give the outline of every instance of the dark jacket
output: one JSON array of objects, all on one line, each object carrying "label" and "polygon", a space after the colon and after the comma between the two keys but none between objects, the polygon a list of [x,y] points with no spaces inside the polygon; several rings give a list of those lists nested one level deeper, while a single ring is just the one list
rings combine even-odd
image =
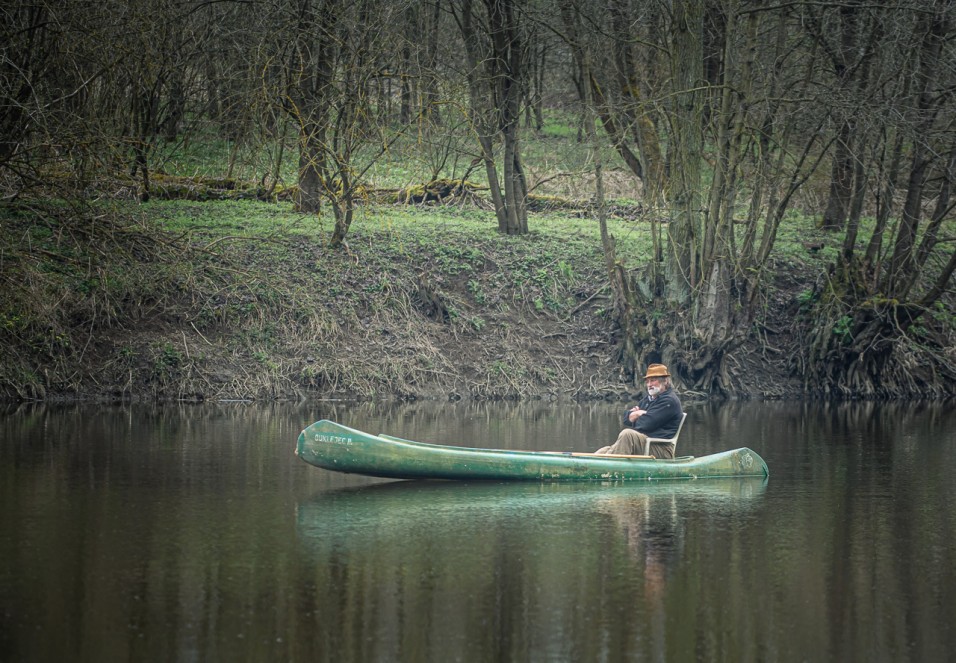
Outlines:
[{"label": "dark jacket", "polygon": [[677,434],[683,414],[681,402],[673,388],[669,388],[653,399],[646,395],[639,401],[638,407],[647,411],[632,424],[628,419],[629,409],[624,414],[624,425],[653,438],[663,438],[668,439]]}]

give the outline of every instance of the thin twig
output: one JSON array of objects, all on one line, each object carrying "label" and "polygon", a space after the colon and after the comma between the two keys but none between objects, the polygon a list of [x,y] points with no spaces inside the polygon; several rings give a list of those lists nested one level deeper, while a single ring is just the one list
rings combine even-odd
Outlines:
[{"label": "thin twig", "polygon": [[567,317],[570,318],[589,303],[596,297],[605,290],[606,290],[609,284],[605,283],[603,286],[596,291],[589,297],[569,312]]},{"label": "thin twig", "polygon": [[196,332],[207,344],[211,346],[213,345],[198,329],[194,324],[195,323],[189,322],[192,327]]}]

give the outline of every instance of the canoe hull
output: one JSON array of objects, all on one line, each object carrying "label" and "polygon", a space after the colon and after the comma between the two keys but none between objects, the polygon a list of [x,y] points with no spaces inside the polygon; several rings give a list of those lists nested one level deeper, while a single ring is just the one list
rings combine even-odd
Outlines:
[{"label": "canoe hull", "polygon": [[600,456],[587,454],[480,449],[443,445],[435,445],[369,434],[323,419],[302,431],[297,442],[296,453],[303,461],[320,468],[341,472],[389,478],[409,479],[544,481],[619,481],[715,478],[721,477],[768,476],[769,472],[764,460],[750,449],[742,448],[697,458],[687,457],[670,460]]}]

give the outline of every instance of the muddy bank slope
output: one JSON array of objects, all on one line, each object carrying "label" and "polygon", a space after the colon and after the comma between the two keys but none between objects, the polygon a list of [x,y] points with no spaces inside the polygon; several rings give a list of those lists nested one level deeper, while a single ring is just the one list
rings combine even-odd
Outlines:
[{"label": "muddy bank slope", "polygon": [[[23,210],[5,214],[5,284],[0,391],[7,399],[173,399],[182,400],[356,398],[516,399],[521,398],[627,398],[639,390],[619,369],[617,337],[595,222],[584,215],[536,218],[531,235],[515,238],[498,236],[490,215],[469,209],[369,210],[354,226],[344,251],[324,248],[328,230],[318,218],[295,215],[286,208],[262,203],[179,203],[145,205],[123,215],[97,216],[70,210]],[[797,397],[804,387],[788,367],[801,339],[801,303],[826,255],[790,253],[775,260],[773,286],[765,293],[765,316],[729,359],[730,396],[765,398]],[[641,247],[639,220],[621,219],[614,225],[622,246],[639,263]]]}]

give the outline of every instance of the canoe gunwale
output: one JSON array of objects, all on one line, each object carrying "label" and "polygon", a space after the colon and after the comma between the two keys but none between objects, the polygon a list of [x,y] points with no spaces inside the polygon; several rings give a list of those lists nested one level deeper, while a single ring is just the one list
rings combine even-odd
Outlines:
[{"label": "canoe gunwale", "polygon": [[432,448],[455,449],[463,449],[488,453],[554,454],[564,456],[605,459],[631,459],[673,461],[684,461],[693,460],[695,456],[680,456],[669,459],[660,459],[650,455],[610,454],[599,454],[595,452],[577,452],[548,450],[542,451],[476,448],[451,445],[443,445],[419,442],[386,434],[380,434],[374,436],[385,440]]}]

